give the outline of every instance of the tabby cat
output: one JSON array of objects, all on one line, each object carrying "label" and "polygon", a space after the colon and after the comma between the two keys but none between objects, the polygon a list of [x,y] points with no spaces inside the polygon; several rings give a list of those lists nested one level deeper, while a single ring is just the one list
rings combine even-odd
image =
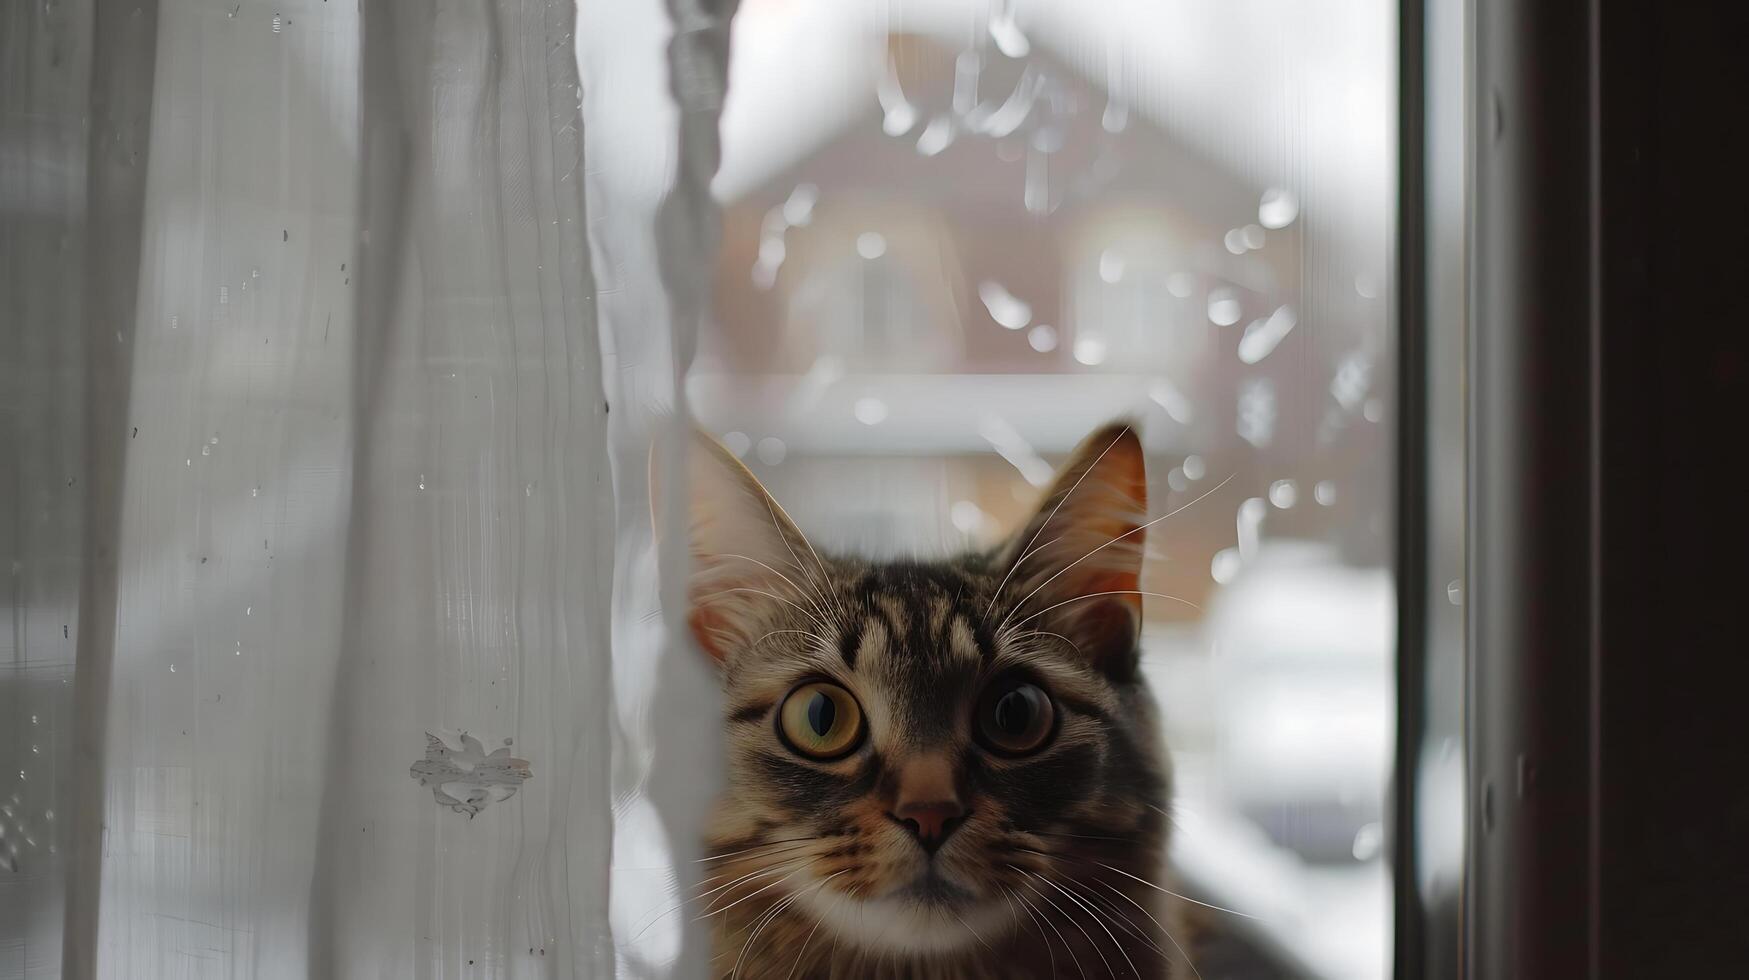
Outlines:
[{"label": "tabby cat", "polygon": [[1030,521],[997,550],[940,560],[879,562],[819,554],[753,476],[721,446],[701,434],[692,446],[690,625],[700,645],[718,663],[724,688],[729,763],[725,793],[712,820],[698,906],[713,930],[712,976],[770,980],[810,978],[1192,977],[1173,902],[1162,886],[1169,773],[1137,655],[1146,485],[1142,447],[1131,427],[1114,424],[1093,434],[1074,452]]}]

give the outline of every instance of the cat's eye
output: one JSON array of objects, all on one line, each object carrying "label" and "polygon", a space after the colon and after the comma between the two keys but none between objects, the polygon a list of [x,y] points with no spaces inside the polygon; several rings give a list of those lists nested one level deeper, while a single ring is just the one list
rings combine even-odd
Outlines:
[{"label": "cat's eye", "polygon": [[986,746],[1001,754],[1022,755],[1037,751],[1048,741],[1055,727],[1055,710],[1051,699],[1039,686],[1023,678],[1006,678],[990,686],[980,700],[976,716],[977,734]]},{"label": "cat's eye", "polygon": [[795,751],[810,758],[825,760],[841,757],[855,749],[861,741],[864,725],[860,706],[845,688],[826,682],[811,682],[798,687],[787,696],[779,711],[778,726],[784,742]]}]

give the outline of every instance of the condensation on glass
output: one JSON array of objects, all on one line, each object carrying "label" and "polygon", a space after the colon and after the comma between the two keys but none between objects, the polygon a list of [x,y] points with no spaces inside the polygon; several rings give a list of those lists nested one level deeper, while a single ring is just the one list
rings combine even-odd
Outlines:
[{"label": "condensation on glass", "polygon": [[1216,917],[1219,961],[1261,975],[1380,978],[1390,963],[1391,886],[1385,832],[1395,722],[1392,573],[1394,359],[1390,292],[1395,172],[1395,8],[1378,0],[1342,4],[792,3],[746,1],[737,15],[717,193],[725,213],[712,310],[688,384],[694,408],[824,547],[927,555],[992,541],[1031,505],[1059,457],[1097,424],[1119,415],[1138,419],[1149,454],[1155,514],[1182,509],[1149,533],[1145,589],[1185,600],[1148,602],[1143,657],[1162,702],[1177,773],[1172,864],[1194,895],[1255,918]]}]

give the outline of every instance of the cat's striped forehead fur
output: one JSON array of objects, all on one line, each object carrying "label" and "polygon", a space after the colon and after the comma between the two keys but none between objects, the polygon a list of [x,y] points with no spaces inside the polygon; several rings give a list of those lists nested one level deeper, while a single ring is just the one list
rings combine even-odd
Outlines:
[{"label": "cat's striped forehead fur", "polygon": [[[1140,444],[1128,426],[1096,431],[1072,456],[1030,520],[996,550],[929,561],[880,562],[818,553],[751,475],[716,444],[701,438],[693,455],[691,620],[696,637],[721,667],[726,706],[727,786],[711,827],[707,909],[716,926],[717,976],[1047,976],[1077,961],[1095,975],[1173,976],[1169,911],[1159,904],[1168,775],[1151,697],[1137,669],[1138,587],[1146,493]],[[826,759],[800,752],[784,734],[786,699],[816,689],[844,692],[860,733],[851,747]],[[1049,728],[1037,745],[1009,753],[979,735],[992,697],[1023,684],[1049,701]],[[906,816],[913,805],[942,819],[936,833]]]}]

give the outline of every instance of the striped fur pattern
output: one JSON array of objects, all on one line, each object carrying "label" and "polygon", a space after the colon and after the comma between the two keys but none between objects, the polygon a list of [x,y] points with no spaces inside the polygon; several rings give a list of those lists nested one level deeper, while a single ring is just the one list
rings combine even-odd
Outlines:
[{"label": "striped fur pattern", "polygon": [[[693,453],[691,623],[701,646],[719,663],[727,699],[728,785],[714,817],[696,910],[713,926],[712,976],[780,980],[802,978],[1192,977],[1176,906],[1162,884],[1170,777],[1151,698],[1137,668],[1142,522],[1147,500],[1141,446],[1127,425],[1094,432],[1066,465],[1031,521],[997,551],[940,560],[881,563],[818,554],[751,475],[715,443],[701,435]],[[785,697],[812,680],[835,684],[856,699],[865,732],[853,752],[823,762],[792,749],[780,732]],[[1043,745],[1019,755],[993,751],[978,735],[980,697],[1020,677],[1048,694],[1055,725]],[[963,813],[933,851],[895,814],[921,792],[951,800]]]}]

